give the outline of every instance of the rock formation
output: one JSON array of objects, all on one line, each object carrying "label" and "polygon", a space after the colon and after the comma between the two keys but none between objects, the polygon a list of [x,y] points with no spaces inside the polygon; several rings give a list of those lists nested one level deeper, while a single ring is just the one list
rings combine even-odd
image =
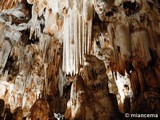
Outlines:
[{"label": "rock formation", "polygon": [[160,114],[160,39],[160,4],[159,0],[1,0],[0,3],[0,119],[36,119],[63,119],[63,115],[65,119],[74,120],[100,120],[125,119],[124,112],[135,113],[151,113]]},{"label": "rock formation", "polygon": [[66,108],[65,118],[70,119],[76,119],[83,120],[81,119],[92,120],[104,120],[117,119],[118,111],[117,109],[114,109],[114,102],[113,104],[114,99],[113,99],[109,96],[108,83],[108,78],[106,73],[106,69],[104,64],[102,60],[100,60],[94,56],[92,55],[85,55],[85,61],[83,70],[81,72],[83,79],[81,76],[77,75],[75,81],[73,81],[71,89],[71,93],[70,99],[67,104],[67,110]]}]

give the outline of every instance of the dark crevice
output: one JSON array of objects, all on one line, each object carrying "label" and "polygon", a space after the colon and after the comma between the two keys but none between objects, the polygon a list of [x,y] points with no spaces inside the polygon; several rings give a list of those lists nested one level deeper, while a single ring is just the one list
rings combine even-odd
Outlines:
[{"label": "dark crevice", "polygon": [[29,29],[21,31],[22,35],[21,37],[21,41],[22,45],[25,45],[23,46],[33,44],[38,44],[39,42],[39,38],[35,36],[34,35],[35,32],[34,32],[32,37],[31,38],[30,40],[29,38],[30,34],[30,30]]},{"label": "dark crevice", "polygon": [[151,49],[149,50],[150,52],[151,58],[152,58],[149,63],[149,66],[154,67],[152,66],[156,66],[154,65],[158,62],[157,61],[158,56],[155,50]]},{"label": "dark crevice", "polygon": [[25,30],[21,31],[22,35],[21,37],[21,41],[22,45],[27,45],[29,40],[29,36],[30,32],[28,28],[27,30]]},{"label": "dark crevice", "polygon": [[106,13],[106,16],[110,17],[114,15],[115,12],[117,12],[116,8],[112,7],[114,8],[110,8],[112,9]]},{"label": "dark crevice", "polygon": [[124,9],[127,16],[129,16],[129,15],[137,13],[141,8],[140,4],[139,3],[135,1],[136,2],[126,1],[122,3],[122,5]]},{"label": "dark crevice", "polygon": [[[18,59],[11,57],[13,56],[9,56],[6,64],[4,68],[4,71],[8,70],[8,74],[12,75],[13,77],[17,75],[19,73],[19,69],[18,65],[15,64],[17,60]],[[8,78],[8,82],[9,81],[13,79]]]}]

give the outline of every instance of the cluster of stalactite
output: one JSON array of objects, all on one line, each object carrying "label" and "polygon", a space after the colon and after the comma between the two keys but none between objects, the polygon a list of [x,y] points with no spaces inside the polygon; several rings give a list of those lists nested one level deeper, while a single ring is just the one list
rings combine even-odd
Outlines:
[{"label": "cluster of stalactite", "polygon": [[[38,99],[45,98],[45,99],[49,96],[59,96],[63,93],[64,77],[63,79],[64,73],[61,69],[62,63],[62,45],[59,41],[56,36],[52,36],[45,33],[41,33],[41,35],[38,39],[38,36],[34,35],[30,37],[30,26],[32,26],[30,18],[34,15],[31,15],[31,6],[25,0],[20,1],[14,0],[16,1],[6,1],[1,1],[0,6],[1,6],[0,19],[0,62],[0,98],[4,99],[6,105],[7,103],[11,111],[19,107],[23,110],[23,116],[28,116],[30,109],[34,103]],[[58,98],[53,104],[57,104]],[[61,90],[63,92],[57,92]]]},{"label": "cluster of stalactite", "polygon": [[[147,112],[155,111],[155,113],[159,113],[159,106],[150,108],[152,103],[148,102],[148,105],[142,103],[142,101],[147,101],[154,100],[156,103],[152,106],[157,106],[157,101],[159,101],[159,93],[160,77],[159,79],[160,74],[159,63],[160,53],[159,46],[160,24],[159,20],[160,20],[159,16],[160,12],[159,5],[158,1],[140,0],[131,1],[119,0],[113,1],[115,0],[103,1],[97,0],[97,3],[95,5],[97,13],[101,23],[101,25],[96,24],[95,29],[92,34],[96,35],[95,37],[93,54],[94,52],[97,57],[103,59],[103,60],[107,59],[106,62],[107,66],[112,70],[116,77],[118,71],[123,77],[126,71],[129,76],[133,95],[133,108],[131,108],[131,112]],[[137,98],[141,102],[139,104]],[[99,31],[100,34],[95,34]],[[144,106],[145,110],[142,109]],[[139,105],[141,107],[136,107]]]},{"label": "cluster of stalactite", "polygon": [[[75,119],[89,119],[94,120],[117,119],[118,113],[118,105],[116,104],[114,104],[114,99],[116,102],[116,98],[109,96],[108,85],[107,80],[108,80],[107,76],[105,72],[106,71],[104,63],[96,58],[95,56],[87,55],[86,57],[86,61],[84,61],[88,63],[88,65],[84,67],[81,74],[83,76],[78,75],[73,82],[71,88],[70,99],[67,104],[67,108],[65,114],[65,118],[70,120]],[[94,75],[95,76],[94,78],[90,78],[89,74],[90,76]],[[89,66],[90,68],[90,69],[88,68]]]},{"label": "cluster of stalactite", "polygon": [[[0,98],[5,100],[5,104],[1,99],[0,106],[5,106],[4,110],[0,111],[1,117],[5,119],[8,113],[10,116],[13,112],[13,119],[21,119],[26,116],[28,119],[39,120],[55,119],[58,115],[62,114],[61,119],[65,118],[70,120],[79,119],[103,120],[118,119],[122,116],[118,111],[117,102],[119,106],[119,111],[123,113],[127,112],[136,113],[156,113],[160,114],[160,107],[158,103],[160,102],[160,96],[159,92],[160,86],[160,19],[160,4],[158,0],[2,0],[0,3],[0,89]],[[117,101],[116,96],[117,93]]]}]

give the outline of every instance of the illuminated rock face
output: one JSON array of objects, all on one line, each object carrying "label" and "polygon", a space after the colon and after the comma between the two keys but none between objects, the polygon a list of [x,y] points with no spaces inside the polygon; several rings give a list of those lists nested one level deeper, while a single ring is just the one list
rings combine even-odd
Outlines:
[{"label": "illuminated rock face", "polygon": [[[65,117],[69,119],[83,118],[98,119],[103,120],[105,116],[108,119],[114,115],[113,112],[116,106],[112,101],[114,101],[109,92],[117,94],[119,100],[118,103],[122,105],[122,112],[124,112],[123,108],[123,102],[125,97],[122,86],[129,85],[129,95],[132,100],[131,112],[136,113],[150,112],[154,111],[159,114],[159,106],[160,66],[160,22],[159,11],[160,2],[156,0],[106,0],[22,0],[1,0],[0,3],[0,99],[4,99],[7,109],[9,118],[14,109],[21,112],[12,115],[17,119],[22,119],[22,109],[24,118],[28,115],[33,104],[41,99],[46,100],[48,105],[45,109],[49,108],[52,119],[55,112],[62,113],[66,112]],[[73,82],[71,92],[71,96],[68,94],[70,90],[70,86],[73,79],[77,74],[83,76],[76,78],[78,82]],[[94,107],[94,113],[90,105],[86,104],[88,98],[93,98],[91,102]],[[80,98],[76,98],[72,94],[77,94]],[[31,111],[33,116],[37,119],[36,114]],[[85,108],[86,113],[83,113],[82,108]],[[73,101],[77,102],[72,106]],[[42,119],[47,119],[47,114],[44,118]],[[77,88],[78,92],[73,90]],[[4,117],[3,113],[0,117]],[[99,115],[101,111],[102,115]]]},{"label": "illuminated rock face", "polygon": [[108,78],[106,73],[106,69],[104,64],[102,60],[100,60],[94,56],[92,55],[85,55],[85,60],[84,67],[81,74],[82,74],[83,78],[80,76],[76,76],[76,79],[72,84],[70,96],[70,99],[67,104],[67,108],[65,114],[65,118],[72,120],[75,119],[79,119],[104,120],[116,119],[118,118],[117,113],[118,110],[114,109],[114,102],[113,104],[114,99],[113,99],[109,96],[108,83]]},{"label": "illuminated rock face", "polygon": [[[67,104],[67,108],[65,114],[65,118],[70,120],[79,119],[88,119],[95,120],[95,119],[99,120],[103,120],[117,118],[116,113],[114,113],[112,103],[110,97],[103,93],[103,95],[95,96],[94,97],[94,93],[90,90],[90,88],[86,86],[82,77],[78,76],[76,80],[76,81],[73,82],[71,90],[71,95],[70,99]],[[99,101],[98,99],[99,97]]]},{"label": "illuminated rock face", "polygon": [[[96,39],[94,47],[93,53],[100,53],[96,55],[97,57],[106,60],[104,61],[110,60],[109,66],[111,66],[111,71],[118,71],[121,75],[125,75],[125,70],[130,77],[131,87],[133,94],[133,103],[138,104],[136,99],[139,98],[141,102],[146,99],[143,96],[145,91],[148,97],[148,92],[156,92],[159,88],[160,83],[159,80],[159,74],[157,74],[157,70],[159,65],[157,63],[159,60],[159,43],[158,41],[160,32],[159,29],[159,17],[157,17],[159,13],[159,5],[158,1],[149,1],[145,0],[141,1],[137,0],[138,1],[133,1],[117,0],[113,2],[112,0],[107,1],[103,1],[97,0],[97,3],[95,5],[96,11],[100,20],[108,22],[108,24],[102,23],[103,27],[102,32]],[[110,48],[110,54],[104,52],[103,47],[105,43],[110,45],[105,49]],[[152,112],[148,109],[150,105],[151,107],[151,102],[147,105],[142,104],[141,107],[147,106],[148,107],[145,111]],[[110,7],[107,7],[112,14],[108,14],[106,10],[107,4],[111,4]],[[130,112],[134,112],[139,109],[134,109],[139,105],[133,105],[133,109]],[[153,96],[153,102],[155,100]],[[155,112],[159,113],[158,109],[157,111]],[[140,112],[144,111],[141,109]],[[96,29],[95,33],[98,31]],[[152,98],[147,98],[148,100]],[[101,13],[103,10],[103,14]],[[107,60],[104,58],[108,58]],[[158,108],[154,108],[152,109],[156,109]],[[159,96],[159,94],[156,95]]]},{"label": "illuminated rock face", "polygon": [[84,67],[83,74],[86,86],[87,85],[91,89],[95,96],[102,93],[105,94],[109,93],[108,84],[108,77],[106,73],[106,68],[104,62],[101,60],[100,60],[93,55],[85,55],[84,62]]},{"label": "illuminated rock face", "polygon": [[33,120],[39,120],[37,119],[45,120],[49,119],[49,106],[47,102],[47,101],[40,99],[38,100],[34,103],[34,104],[31,109],[31,113],[30,118]]}]

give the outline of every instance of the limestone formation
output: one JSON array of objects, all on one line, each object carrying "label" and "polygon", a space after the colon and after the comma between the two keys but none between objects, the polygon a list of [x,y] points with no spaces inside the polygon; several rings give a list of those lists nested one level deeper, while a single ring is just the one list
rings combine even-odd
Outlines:
[{"label": "limestone formation", "polygon": [[[159,0],[0,0],[0,101],[0,117],[3,119],[21,119],[26,117],[28,119],[56,119],[54,115],[64,115],[66,119],[86,119],[97,120],[124,119],[124,112],[139,113],[160,113],[159,99],[160,79],[160,4]],[[127,94],[123,91],[127,85]]]},{"label": "limestone formation", "polygon": [[46,120],[49,119],[49,115],[48,117],[50,111],[49,110],[49,106],[47,102],[48,101],[42,100],[44,99],[40,99],[36,101],[32,107],[31,110],[30,118],[33,120],[38,120],[38,119],[42,120]]}]

